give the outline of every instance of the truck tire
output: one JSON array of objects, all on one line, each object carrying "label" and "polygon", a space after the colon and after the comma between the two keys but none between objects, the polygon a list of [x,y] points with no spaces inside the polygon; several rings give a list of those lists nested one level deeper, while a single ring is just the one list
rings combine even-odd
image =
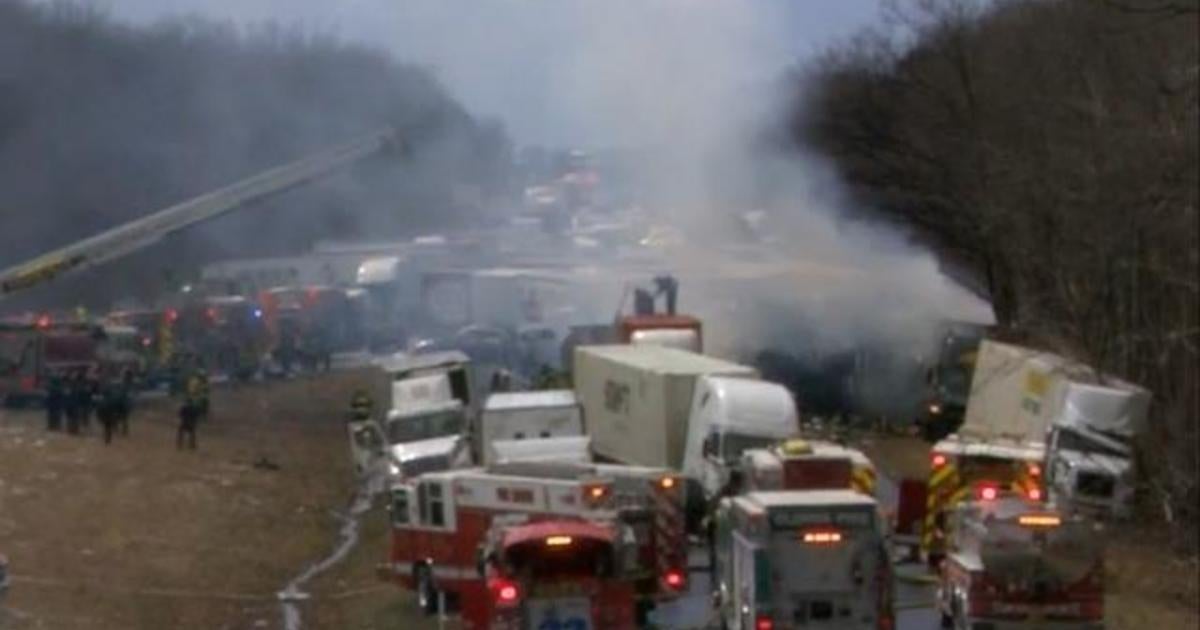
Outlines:
[{"label": "truck tire", "polygon": [[415,580],[418,602],[418,606],[425,615],[435,615],[438,611],[438,593],[434,583],[432,572],[428,565],[420,565],[415,570]]}]

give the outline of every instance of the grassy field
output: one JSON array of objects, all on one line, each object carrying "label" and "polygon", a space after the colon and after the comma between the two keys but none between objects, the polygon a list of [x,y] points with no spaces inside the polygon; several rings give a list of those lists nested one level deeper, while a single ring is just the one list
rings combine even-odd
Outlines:
[{"label": "grassy field", "polygon": [[[0,625],[5,628],[88,629],[204,629],[279,628],[282,616],[274,593],[304,566],[328,553],[338,524],[331,511],[344,509],[353,489],[341,416],[357,376],[341,374],[326,378],[214,391],[214,418],[201,427],[197,452],[176,452],[174,412],[168,400],[146,402],[134,416],[131,435],[105,447],[94,428],[82,438],[44,432],[40,413],[4,411],[0,419],[0,551],[9,557],[14,582],[3,603]],[[379,584],[369,569],[383,556],[384,524],[380,513],[367,516],[364,541],[347,563],[312,585],[316,598],[305,606],[304,628],[419,628],[422,621],[397,589]]]}]

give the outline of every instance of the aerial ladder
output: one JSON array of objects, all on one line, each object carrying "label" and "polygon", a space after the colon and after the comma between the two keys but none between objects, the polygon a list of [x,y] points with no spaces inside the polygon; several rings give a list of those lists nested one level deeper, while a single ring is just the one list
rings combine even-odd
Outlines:
[{"label": "aerial ladder", "polygon": [[190,199],[46,253],[0,272],[0,299],[11,294],[49,282],[62,275],[98,266],[159,242],[165,237],[200,223],[225,215],[267,197],[320,178],[350,164],[379,153],[402,154],[404,149],[396,131],[390,127],[383,127],[345,144],[330,148],[293,162],[273,168],[220,189]]}]

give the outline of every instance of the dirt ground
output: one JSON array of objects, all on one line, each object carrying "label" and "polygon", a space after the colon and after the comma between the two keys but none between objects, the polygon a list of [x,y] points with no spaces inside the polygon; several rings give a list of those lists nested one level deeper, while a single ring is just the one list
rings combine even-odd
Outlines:
[{"label": "dirt ground", "polygon": [[[305,566],[330,551],[338,524],[331,511],[345,509],[353,487],[342,422],[346,400],[361,375],[345,373],[319,379],[214,390],[212,420],[201,426],[197,452],[176,452],[173,404],[165,399],[143,402],[133,418],[131,435],[105,447],[93,422],[91,435],[76,437],[43,431],[43,415],[34,411],[0,411],[0,552],[9,556],[12,587],[0,602],[0,626],[6,630],[99,628],[266,629],[281,627],[281,613],[274,593]],[[366,537],[346,562],[309,585],[313,600],[304,605],[304,628],[436,628],[417,616],[408,597],[375,579],[372,566],[383,557],[386,529],[383,509],[366,516]]]},{"label": "dirt ground", "polygon": [[[1106,553],[1106,628],[1113,630],[1190,630],[1200,627],[1200,562],[1194,553],[1190,553],[1173,546],[1163,524],[1114,523],[1109,526]],[[881,472],[895,479],[907,477],[922,478],[929,473],[929,445],[916,438],[888,438],[866,441],[863,449],[879,467]]]}]

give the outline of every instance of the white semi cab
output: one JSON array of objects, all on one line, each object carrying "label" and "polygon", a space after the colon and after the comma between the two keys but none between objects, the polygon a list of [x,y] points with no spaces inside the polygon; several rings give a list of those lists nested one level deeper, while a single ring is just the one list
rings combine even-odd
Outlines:
[{"label": "white semi cab", "polygon": [[588,440],[584,435],[582,410],[572,390],[550,390],[529,392],[495,393],[489,396],[480,417],[473,447],[484,465],[494,464],[501,455],[506,459],[520,458],[522,453],[531,457],[552,458],[560,454],[571,459],[587,455]]},{"label": "white semi cab", "polygon": [[705,375],[697,378],[687,428],[687,440],[683,456],[683,473],[687,476],[699,480],[706,496],[710,498],[718,494],[728,481],[730,470],[739,464],[743,453],[750,449],[767,448],[795,435],[799,430],[797,406],[790,392],[782,385],[752,379]]},{"label": "white semi cab", "polygon": [[874,499],[849,490],[811,490],[807,491],[757,491],[722,500],[717,510],[714,549],[714,597],[725,628],[752,630],[796,628],[831,630],[878,630],[894,627],[891,566],[885,543],[885,527]]},{"label": "white semi cab", "polygon": [[693,400],[698,380],[704,376],[725,376],[751,379],[758,376],[753,368],[682,350],[652,345],[577,346],[574,357],[573,378],[595,454],[602,459],[623,463],[681,470],[684,465]]}]

